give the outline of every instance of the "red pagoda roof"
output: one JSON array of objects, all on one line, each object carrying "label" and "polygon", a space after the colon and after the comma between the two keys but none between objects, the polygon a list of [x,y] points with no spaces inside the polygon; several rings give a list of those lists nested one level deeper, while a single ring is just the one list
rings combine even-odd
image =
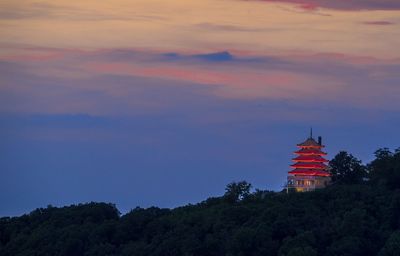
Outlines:
[{"label": "red pagoda roof", "polygon": [[299,162],[296,163],[290,166],[293,167],[298,168],[315,169],[323,169],[323,170],[327,169],[327,166],[325,164],[317,162],[315,163]]},{"label": "red pagoda roof", "polygon": [[287,173],[294,175],[305,176],[322,176],[327,177],[331,176],[328,172],[320,170],[304,169],[295,169]]},{"label": "red pagoda roof", "polygon": [[297,144],[297,146],[302,147],[321,148],[325,146],[321,145],[317,142],[311,137],[309,138],[305,141],[303,143]]},{"label": "red pagoda roof", "polygon": [[329,161],[325,159],[319,155],[306,155],[302,154],[293,159],[293,161],[298,162],[327,162]]},{"label": "red pagoda roof", "polygon": [[304,155],[327,155],[327,153],[323,152],[319,149],[303,148],[302,148],[299,150],[294,152],[295,154]]},{"label": "red pagoda roof", "polygon": [[298,155],[293,159],[294,163],[290,166],[295,170],[289,171],[290,176],[291,175],[320,176],[324,176],[329,177],[330,173],[327,171],[328,167],[325,163],[329,161],[323,157],[327,154],[320,149],[325,147],[313,139],[311,131],[310,137],[303,142],[296,145],[301,148],[294,153]]}]

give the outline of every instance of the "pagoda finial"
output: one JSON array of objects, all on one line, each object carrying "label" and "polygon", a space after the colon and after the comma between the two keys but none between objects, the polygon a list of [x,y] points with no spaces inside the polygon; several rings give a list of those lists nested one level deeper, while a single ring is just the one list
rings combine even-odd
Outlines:
[{"label": "pagoda finial", "polygon": [[311,126],[310,131],[310,138],[313,138],[313,131]]}]

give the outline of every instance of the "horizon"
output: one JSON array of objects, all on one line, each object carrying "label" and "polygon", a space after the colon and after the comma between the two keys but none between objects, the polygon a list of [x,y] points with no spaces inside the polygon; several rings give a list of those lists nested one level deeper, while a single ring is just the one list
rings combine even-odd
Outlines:
[{"label": "horizon", "polygon": [[17,216],[48,205],[61,206],[93,201],[114,203],[121,212],[127,212],[137,206],[171,208],[202,201],[209,197],[222,195],[227,184],[234,181],[246,180],[256,188],[277,191],[283,187],[297,144],[307,138],[311,126],[315,137],[321,136],[330,160],[341,150],[349,152],[365,164],[373,159],[375,150],[386,147],[392,150],[399,148],[400,106],[400,4],[395,0],[347,1],[299,0],[213,0],[195,1],[123,0],[98,2],[93,0],[72,1],[24,0],[18,2],[7,0],[0,3],[0,145],[0,204],[0,216]]}]

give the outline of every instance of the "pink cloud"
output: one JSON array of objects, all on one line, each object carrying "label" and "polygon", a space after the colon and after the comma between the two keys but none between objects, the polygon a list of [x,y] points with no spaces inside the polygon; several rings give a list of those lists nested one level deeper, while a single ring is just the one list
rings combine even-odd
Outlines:
[{"label": "pink cloud", "polygon": [[[400,1],[396,0],[351,0],[353,1],[345,0],[253,0],[256,1],[273,2],[277,2],[297,4],[301,8],[308,10],[314,10],[319,7],[324,8],[346,10],[400,10]],[[244,0],[247,1],[254,1],[252,0]]]},{"label": "pink cloud", "polygon": [[199,70],[186,67],[171,67],[171,65],[166,65],[164,66],[159,64],[153,67],[148,67],[136,64],[128,63],[110,63],[104,62],[100,63],[98,62],[96,63],[88,63],[86,67],[90,70],[102,73],[125,75],[141,76],[146,77],[157,77],[166,79],[170,79],[186,81],[197,83],[210,84],[220,84],[232,80],[230,76],[221,72],[211,71],[203,72],[199,72]]},{"label": "pink cloud", "polygon": [[368,25],[394,25],[394,23],[387,21],[366,21],[368,22],[364,22],[363,24]]},{"label": "pink cloud", "polygon": [[[334,102],[339,99],[348,103],[366,106],[371,105],[371,98],[377,104],[385,103],[387,97],[393,97],[398,91],[396,83],[400,65],[400,60],[385,60],[368,57],[329,53],[296,53],[287,54],[277,53],[273,56],[255,56],[247,52],[229,53],[232,57],[223,61],[213,58],[221,54],[198,54],[174,53],[166,54],[156,50],[148,51],[133,49],[114,49],[94,51],[83,51],[75,50],[64,51],[61,60],[54,61],[50,58],[39,58],[39,61],[25,61],[30,58],[31,53],[15,61],[24,66],[29,73],[46,80],[57,79],[61,81],[68,81],[68,90],[89,92],[98,92],[120,100],[118,104],[131,105],[126,92],[127,88],[120,90],[112,82],[101,86],[93,83],[74,82],[94,78],[100,80],[115,77],[126,77],[122,79],[137,81],[144,78],[154,81],[161,87],[165,84],[184,84],[190,87],[202,88],[202,93],[208,94],[222,98],[246,100],[259,99],[294,99],[298,101],[320,100]],[[12,77],[10,81],[2,86],[5,91],[13,90],[21,93],[35,89],[18,86],[13,86]],[[77,100],[74,104],[77,109],[87,109],[96,106],[96,102],[82,101]],[[46,50],[41,50],[42,55],[47,57]],[[57,84],[53,83],[51,88],[56,88]],[[135,91],[135,84],[129,90]],[[50,109],[58,109],[57,105]],[[139,104],[149,104],[144,101]],[[208,57],[198,58],[203,55]],[[45,96],[49,99],[56,98]]]},{"label": "pink cloud", "polygon": [[317,9],[318,7],[319,6],[313,3],[303,3],[299,5],[301,6],[300,7],[305,10],[312,11]]},{"label": "pink cloud", "polygon": [[214,85],[213,93],[221,97],[234,98],[244,98],[248,99],[255,98],[278,98],[313,97],[317,95],[320,90],[327,92],[331,92],[331,96],[335,95],[334,91],[338,90],[339,84],[335,81],[325,81],[317,75],[303,74],[290,71],[280,70],[259,70],[251,68],[241,67],[221,68],[217,69],[196,65],[189,65],[185,66],[168,63],[158,63],[154,66],[148,67],[141,65],[129,63],[97,63],[89,63],[84,67],[92,72],[108,74],[139,76],[175,80],[201,84]]}]

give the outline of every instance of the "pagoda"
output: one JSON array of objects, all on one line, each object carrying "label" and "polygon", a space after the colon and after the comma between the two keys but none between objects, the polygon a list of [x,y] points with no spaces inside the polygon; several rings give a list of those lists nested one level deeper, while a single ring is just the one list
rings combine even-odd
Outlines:
[{"label": "pagoda", "polygon": [[298,192],[312,191],[319,188],[323,188],[327,186],[331,180],[331,176],[328,170],[328,166],[325,164],[329,161],[324,158],[327,154],[321,150],[325,147],[322,143],[322,138],[318,136],[318,143],[313,137],[311,128],[310,137],[303,142],[297,145],[298,150],[294,152],[297,156],[293,158],[294,164],[291,164],[292,170],[288,172],[287,183],[286,188],[288,193],[290,190]]}]

